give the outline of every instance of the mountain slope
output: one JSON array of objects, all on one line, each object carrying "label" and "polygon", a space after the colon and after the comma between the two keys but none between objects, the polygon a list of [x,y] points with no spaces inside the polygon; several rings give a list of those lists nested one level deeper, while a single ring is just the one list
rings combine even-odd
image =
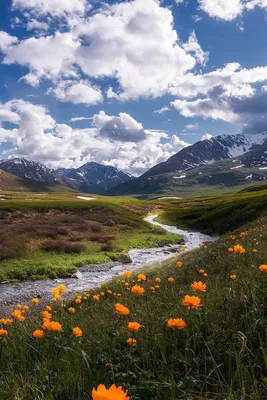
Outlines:
[{"label": "mountain slope", "polygon": [[[59,192],[63,191],[68,192],[72,190],[62,185],[56,184],[47,184],[42,182],[38,182],[27,178],[19,177],[15,175],[6,172],[0,169],[0,191],[29,192]],[[5,197],[0,195],[0,200]]]},{"label": "mountain slope", "polygon": [[267,143],[264,144],[238,157],[224,160],[218,162],[210,165],[205,165],[183,172],[173,172],[150,176],[143,176],[132,182],[126,183],[108,191],[104,194],[111,195],[123,195],[141,197],[164,196],[179,196],[206,195],[220,191],[229,192],[240,189],[243,184],[243,186],[253,183],[264,182],[267,178]]},{"label": "mountain slope", "polygon": [[66,177],[78,180],[81,179],[88,181],[104,190],[107,190],[122,183],[130,181],[134,178],[128,174],[112,166],[107,166],[103,165],[93,162],[89,162],[76,169],[66,169],[62,168],[57,170],[57,173]]},{"label": "mountain slope", "polygon": [[239,156],[253,149],[254,147],[262,145],[267,139],[267,132],[255,135],[246,135],[242,134],[217,136],[209,140],[203,140],[183,149],[179,152],[171,157],[165,162],[163,162],[153,167],[144,174],[145,177],[162,174],[163,173],[187,171],[203,165],[209,165],[221,160]]},{"label": "mountain slope", "polygon": [[57,184],[62,185],[80,192],[101,194],[103,190],[92,183],[88,182],[83,179],[77,180],[69,178],[59,174],[55,171],[38,162],[28,160],[24,158],[16,158],[14,159],[4,160],[0,160],[0,169],[17,176],[33,180],[39,182],[50,184]]}]

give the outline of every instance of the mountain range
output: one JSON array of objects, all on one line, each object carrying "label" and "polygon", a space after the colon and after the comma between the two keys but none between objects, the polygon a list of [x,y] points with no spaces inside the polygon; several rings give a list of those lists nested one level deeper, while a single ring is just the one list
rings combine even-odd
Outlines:
[{"label": "mountain range", "polygon": [[17,158],[5,160],[0,160],[0,169],[14,175],[36,182],[63,186],[80,192],[111,195],[127,195],[145,198],[147,197],[171,195],[198,195],[212,193],[221,190],[232,190],[236,186],[243,186],[267,179],[267,132],[250,135],[242,134],[217,136],[208,140],[203,140],[185,148],[171,157],[166,161],[156,165],[147,171],[141,177],[136,178],[112,166],[106,166],[93,162],[89,162],[78,168],[67,169],[63,168],[53,170],[38,162],[28,160],[24,158]]}]

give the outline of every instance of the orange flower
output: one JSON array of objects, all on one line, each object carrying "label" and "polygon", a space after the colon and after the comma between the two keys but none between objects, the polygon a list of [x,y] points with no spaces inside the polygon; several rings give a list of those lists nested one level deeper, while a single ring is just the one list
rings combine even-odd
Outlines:
[{"label": "orange flower", "polygon": [[203,273],[203,277],[208,277],[208,274],[207,273]]},{"label": "orange flower", "polygon": [[32,301],[33,304],[37,305],[39,303],[39,299],[37,298],[33,298]]},{"label": "orange flower", "polygon": [[168,280],[168,282],[173,283],[175,279],[173,277],[169,277]]},{"label": "orange flower", "polygon": [[59,294],[59,291],[57,286],[55,289],[54,287],[51,291],[52,294],[55,295]]},{"label": "orange flower", "polygon": [[242,238],[248,235],[249,234],[245,232],[241,232],[240,235]]},{"label": "orange flower", "polygon": [[202,275],[203,273],[204,275],[205,271],[204,269],[200,269],[199,271]]},{"label": "orange flower", "polygon": [[192,296],[186,295],[183,300],[182,303],[182,305],[187,306],[189,309],[194,308],[198,308],[202,306],[201,304],[201,300],[200,298],[196,296]]},{"label": "orange flower", "polygon": [[136,285],[132,287],[131,292],[136,295],[143,295],[145,291],[146,290],[138,285]]},{"label": "orange flower", "polygon": [[186,327],[187,324],[186,323],[184,320],[185,319],[179,318],[172,318],[168,319],[167,323],[167,327],[170,328],[182,329]]},{"label": "orange flower", "polygon": [[57,288],[59,293],[63,293],[66,292],[66,286],[62,285],[59,285]]},{"label": "orange flower", "polygon": [[143,274],[138,274],[137,278],[138,280],[138,282],[145,281],[146,281],[146,276]]},{"label": "orange flower", "polygon": [[5,329],[0,329],[0,337],[7,337],[8,335],[8,331]]},{"label": "orange flower", "polygon": [[41,330],[35,330],[32,335],[34,335],[32,336],[38,339],[40,339],[44,337],[44,332]]},{"label": "orange flower", "polygon": [[257,249],[252,249],[252,252],[256,253],[257,251],[258,253]]},{"label": "orange flower", "polygon": [[158,276],[157,278],[156,276],[155,281],[159,283],[160,281],[161,283],[161,280]]},{"label": "orange flower", "polygon": [[130,278],[131,274],[131,272],[127,270],[126,269],[123,273],[123,276],[127,278]]},{"label": "orange flower", "polygon": [[76,304],[81,304],[82,300],[80,298],[76,298],[75,301]]},{"label": "orange flower", "polygon": [[42,314],[43,318],[47,319],[51,319],[52,318],[52,314],[47,311],[44,311],[40,314]]},{"label": "orange flower", "polygon": [[115,310],[117,314],[127,316],[125,315],[129,315],[130,311],[129,309],[121,304],[117,303],[116,305],[115,303]]},{"label": "orange flower", "polygon": [[29,310],[29,306],[25,305],[24,304],[23,308],[26,312],[27,311]]},{"label": "orange flower", "polygon": [[195,281],[191,284],[191,288],[196,291],[206,292],[206,284],[200,281],[199,282]]},{"label": "orange flower", "polygon": [[51,326],[51,321],[46,319],[43,320],[42,328],[46,330],[50,330]]},{"label": "orange flower", "polygon": [[230,274],[230,279],[235,280],[237,277],[235,274]]},{"label": "orange flower", "polygon": [[52,307],[48,305],[48,307],[47,305],[45,309],[50,312],[52,311]]},{"label": "orange flower", "polygon": [[127,329],[130,331],[139,331],[139,330],[141,327],[141,325],[137,322],[129,322],[127,326]]},{"label": "orange flower", "polygon": [[183,263],[179,261],[176,263],[177,267],[180,267],[178,268],[182,267]]},{"label": "orange flower", "polygon": [[100,297],[100,295],[93,295],[93,298],[95,301],[99,301]]},{"label": "orange flower", "polygon": [[187,250],[187,248],[186,247],[182,247],[180,250],[183,252]]},{"label": "orange flower", "polygon": [[242,245],[235,245],[233,251],[234,249],[235,254],[241,254],[245,253],[245,250]]},{"label": "orange flower", "polygon": [[73,331],[73,335],[76,337],[82,337],[83,333],[81,329],[78,327],[74,327],[72,331]]},{"label": "orange flower", "polygon": [[124,392],[121,386],[117,387],[114,384],[108,389],[103,385],[102,384],[97,387],[97,390],[93,389],[92,394],[92,399],[95,400],[130,400],[130,399],[127,395],[128,391]]},{"label": "orange flower", "polygon": [[259,266],[259,270],[262,272],[263,272],[267,273],[267,265],[262,264],[262,265]]},{"label": "orange flower", "polygon": [[51,321],[50,325],[50,329],[49,330],[57,332],[60,332],[62,329],[62,325],[58,322]]},{"label": "orange flower", "polygon": [[137,341],[135,340],[137,339],[132,338],[128,338],[126,342],[129,346],[136,346]]},{"label": "orange flower", "polygon": [[13,322],[13,320],[8,318],[6,319],[2,318],[4,319],[0,319],[0,323],[3,325],[11,325]]},{"label": "orange flower", "polygon": [[228,252],[231,253],[235,252],[234,251],[234,249],[230,247],[229,249],[228,247]]},{"label": "orange flower", "polygon": [[62,297],[58,294],[54,295],[54,296],[52,300],[55,301],[61,301],[62,299]]},{"label": "orange flower", "polygon": [[74,309],[76,308],[70,307],[68,309],[69,314],[70,313],[75,313],[76,310]]},{"label": "orange flower", "polygon": [[22,322],[23,321],[25,320],[25,316],[23,316],[21,311],[19,310],[14,310],[12,314],[13,317]]}]

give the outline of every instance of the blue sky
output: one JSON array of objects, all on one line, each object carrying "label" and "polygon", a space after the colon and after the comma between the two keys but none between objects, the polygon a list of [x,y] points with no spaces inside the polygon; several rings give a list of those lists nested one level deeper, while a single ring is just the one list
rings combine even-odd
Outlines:
[{"label": "blue sky", "polygon": [[151,0],[113,1],[102,2],[89,0],[6,0],[1,5],[0,24],[0,158],[23,157],[40,161],[52,167],[75,167],[89,161],[111,164],[137,175],[159,162],[163,161],[184,147],[197,141],[221,134],[232,134],[242,132],[254,133],[267,129],[266,107],[267,103],[267,83],[266,0]]}]

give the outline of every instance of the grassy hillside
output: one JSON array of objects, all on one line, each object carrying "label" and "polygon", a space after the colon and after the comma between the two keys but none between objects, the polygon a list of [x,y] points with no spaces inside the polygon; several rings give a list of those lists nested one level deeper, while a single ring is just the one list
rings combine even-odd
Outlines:
[{"label": "grassy hillside", "polygon": [[35,181],[30,179],[19,177],[1,170],[0,171],[0,191],[29,192],[72,192],[74,191],[64,186],[60,185],[47,184]]},{"label": "grassy hillside", "polygon": [[208,233],[217,233],[222,234],[239,227],[248,222],[262,215],[267,212],[267,191],[265,191],[242,193],[226,196],[203,200],[202,203],[192,203],[185,204],[181,207],[182,203],[178,203],[175,210],[163,211],[158,218],[159,221],[182,227],[182,226]]},{"label": "grassy hillside", "polygon": [[[63,300],[51,301],[50,313],[41,315],[37,305],[31,305],[30,310],[21,313],[20,307],[13,317],[13,324],[7,325],[2,321],[0,391],[3,400],[90,400],[92,391],[100,384],[121,386],[125,394],[102,397],[95,395],[94,399],[169,400],[263,400],[267,398],[267,350],[266,329],[267,281],[266,266],[258,268],[267,261],[267,218],[263,217],[215,243],[143,271],[146,276],[138,283],[145,293],[137,296],[132,290],[138,279],[137,275],[122,277],[106,284],[95,292],[88,292],[67,303]],[[183,304],[186,295],[197,296],[201,307],[189,308]],[[129,309],[129,315],[118,315],[115,310],[115,303],[121,303]],[[194,281],[202,281],[197,287],[205,292],[195,290],[191,286]],[[242,245],[232,252],[227,249]],[[183,264],[179,269],[176,264],[177,260]],[[51,319],[59,324],[50,324]],[[131,321],[139,324],[128,325]],[[172,318],[182,320],[168,321]]]},{"label": "grassy hillside", "polygon": [[84,265],[109,262],[116,259],[119,255],[124,254],[131,248],[155,247],[170,243],[176,243],[180,240],[177,236],[158,229],[143,221],[143,216],[158,207],[155,202],[145,203],[129,199],[101,198],[91,201],[80,200],[69,195],[60,196],[59,194],[41,196],[37,194],[32,200],[14,193],[10,200],[0,201],[0,282],[17,280],[68,277]]},{"label": "grassy hillside", "polygon": [[105,193],[108,195],[132,196],[140,198],[146,198],[166,196],[177,196],[182,197],[203,196],[215,194],[232,193],[247,187],[249,183],[264,182],[267,177],[267,172],[256,167],[248,168],[243,167],[239,168],[235,168],[237,164],[231,159],[210,165],[203,166],[186,172],[167,173],[149,177],[140,177],[135,180],[118,186]]}]

